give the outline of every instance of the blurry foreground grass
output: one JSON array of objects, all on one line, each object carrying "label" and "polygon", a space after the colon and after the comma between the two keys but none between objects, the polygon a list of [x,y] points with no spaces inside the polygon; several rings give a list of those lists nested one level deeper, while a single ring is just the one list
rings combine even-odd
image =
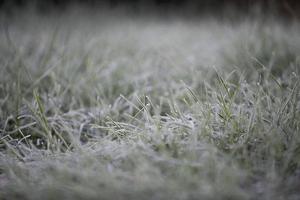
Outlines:
[{"label": "blurry foreground grass", "polygon": [[0,42],[0,199],[193,199],[300,199],[300,51],[299,26],[296,22],[284,25],[272,20],[262,22],[250,20],[233,24],[228,22],[220,23],[211,19],[192,21],[173,19],[134,19],[127,17],[108,18],[72,13],[60,17],[59,23],[54,17],[38,17],[27,13],[7,21],[3,18]]}]

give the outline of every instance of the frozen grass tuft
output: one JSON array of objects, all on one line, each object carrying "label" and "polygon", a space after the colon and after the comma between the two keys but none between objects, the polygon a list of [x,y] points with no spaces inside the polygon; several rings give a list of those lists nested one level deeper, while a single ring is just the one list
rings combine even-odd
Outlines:
[{"label": "frozen grass tuft", "polygon": [[54,17],[38,18],[25,13],[21,19],[10,19],[9,26],[3,26],[0,37],[0,177],[0,199],[291,199],[300,199],[300,173],[300,52],[299,27],[297,23],[285,25],[271,20],[263,22],[247,21],[234,24],[227,22],[221,24],[211,19],[199,21],[143,19],[122,18],[105,20],[97,15],[90,17],[81,13],[79,19],[74,12],[62,16],[59,23]]}]

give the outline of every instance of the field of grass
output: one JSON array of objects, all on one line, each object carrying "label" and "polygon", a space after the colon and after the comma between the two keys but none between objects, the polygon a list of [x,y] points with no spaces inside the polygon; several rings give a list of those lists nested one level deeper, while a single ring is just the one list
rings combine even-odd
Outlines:
[{"label": "field of grass", "polygon": [[262,199],[295,200],[300,198],[300,27],[298,22],[283,23],[275,18],[264,20],[256,19],[242,20],[238,22],[220,21],[212,18],[192,19],[124,16],[120,13],[108,15],[76,11],[66,14],[42,16],[26,12],[11,18],[0,18],[0,200],[29,199],[104,199],[127,200],[158,199],[187,200],[198,199],[225,200]]}]

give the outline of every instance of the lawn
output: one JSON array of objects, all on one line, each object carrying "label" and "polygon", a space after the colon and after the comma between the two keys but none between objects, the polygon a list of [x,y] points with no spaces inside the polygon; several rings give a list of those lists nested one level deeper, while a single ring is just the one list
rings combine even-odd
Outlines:
[{"label": "lawn", "polygon": [[142,17],[127,15],[121,12],[95,13],[84,10],[75,10],[62,14],[39,14],[29,11],[20,13],[9,18],[0,17],[0,48],[0,200],[26,199],[103,199],[128,200],[155,199],[189,200],[193,199],[230,200],[256,199],[295,200],[300,198],[300,27],[298,21],[285,21],[276,17],[258,18],[245,18],[241,20],[219,19],[211,17],[193,18],[176,16],[165,18],[150,15]]}]

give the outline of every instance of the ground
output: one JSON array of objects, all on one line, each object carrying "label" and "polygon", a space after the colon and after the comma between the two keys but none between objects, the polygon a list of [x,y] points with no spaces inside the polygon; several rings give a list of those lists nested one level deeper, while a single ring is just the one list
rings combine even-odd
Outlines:
[{"label": "ground", "polygon": [[300,199],[300,193],[300,48],[300,27],[297,21],[285,22],[274,17],[245,19],[236,21],[216,19],[212,17],[192,18],[147,16],[147,17],[128,16],[123,13],[91,13],[79,10],[62,14],[38,14],[31,12],[20,13],[12,18],[1,18],[0,49],[0,200],[19,199],[183,199]]}]

